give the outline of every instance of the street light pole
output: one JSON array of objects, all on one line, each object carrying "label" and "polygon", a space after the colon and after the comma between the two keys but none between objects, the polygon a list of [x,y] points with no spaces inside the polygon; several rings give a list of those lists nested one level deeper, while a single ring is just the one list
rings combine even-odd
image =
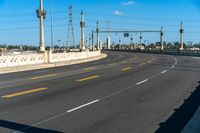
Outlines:
[{"label": "street light pole", "polygon": [[178,50],[184,50],[184,43],[183,36],[184,32],[183,23],[181,22],[180,35],[180,49]]},{"label": "street light pole", "polygon": [[52,49],[54,49],[54,45],[53,42],[54,44],[53,39],[53,13],[52,0],[50,2],[50,7],[51,21],[51,43]]},{"label": "street light pole", "polygon": [[37,14],[37,16],[40,20],[40,51],[43,52],[45,51],[44,34],[44,20],[46,16],[46,12],[43,7],[43,0],[40,0],[40,8],[36,10]]}]

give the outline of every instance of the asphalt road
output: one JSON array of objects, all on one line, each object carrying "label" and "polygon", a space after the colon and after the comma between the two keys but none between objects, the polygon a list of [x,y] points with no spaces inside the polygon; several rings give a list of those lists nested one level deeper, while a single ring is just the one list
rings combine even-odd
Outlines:
[{"label": "asphalt road", "polygon": [[[200,59],[189,57],[143,54],[116,52],[107,52],[108,58],[93,62],[76,65],[15,73],[0,75],[0,133],[12,132],[39,133],[47,132],[86,133],[151,133],[155,132],[160,133],[173,133],[180,132],[193,115],[198,105],[198,96],[192,98],[195,92],[199,89],[200,73]],[[197,106],[185,107],[187,98]]]}]

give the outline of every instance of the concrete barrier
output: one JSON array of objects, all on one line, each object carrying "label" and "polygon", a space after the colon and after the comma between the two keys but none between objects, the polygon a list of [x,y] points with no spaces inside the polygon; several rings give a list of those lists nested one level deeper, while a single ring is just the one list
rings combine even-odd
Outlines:
[{"label": "concrete barrier", "polygon": [[85,59],[93,57],[100,56],[101,52],[99,51],[86,51],[80,52],[62,53],[53,53],[50,51],[42,53],[27,54],[23,55],[14,55],[0,56],[0,68],[7,67],[14,67],[18,66],[33,65],[38,64],[51,63],[55,63],[71,61]]},{"label": "concrete barrier", "polygon": [[44,54],[30,54],[28,55],[16,55],[10,56],[12,55],[4,56],[0,56],[0,67],[8,67],[21,66],[25,65],[40,64],[44,63],[44,58],[45,60]]},{"label": "concrete barrier", "polygon": [[125,49],[112,49],[108,50],[104,50],[107,51],[113,51],[124,52],[128,52],[143,53],[158,54],[174,55],[181,56],[200,56],[200,50],[185,50],[179,51],[174,49],[170,50],[164,49],[166,50],[141,50],[135,49],[137,50]]}]

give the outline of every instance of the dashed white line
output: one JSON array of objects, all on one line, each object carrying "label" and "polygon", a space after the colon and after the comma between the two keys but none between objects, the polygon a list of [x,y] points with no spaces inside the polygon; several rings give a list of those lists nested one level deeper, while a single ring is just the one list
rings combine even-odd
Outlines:
[{"label": "dashed white line", "polygon": [[63,116],[67,114],[82,108],[90,105],[100,101],[98,98],[97,100],[95,100],[86,104],[80,106],[73,109],[69,110],[65,112],[54,116],[42,121],[32,125],[29,127],[23,128],[18,131],[14,131],[13,133],[15,133],[22,132],[31,128],[34,126],[37,126],[47,122],[55,119]]},{"label": "dashed white line", "polygon": [[88,103],[75,108],[71,109],[65,112],[70,113],[77,110],[90,105],[100,101],[101,100],[95,100],[93,101]]},{"label": "dashed white line", "polygon": [[167,70],[166,70],[162,72],[160,73],[163,74],[167,72]]},{"label": "dashed white line", "polygon": [[140,82],[139,82],[135,85],[139,85],[144,83],[148,81],[150,79],[145,79],[147,80],[144,80]]}]

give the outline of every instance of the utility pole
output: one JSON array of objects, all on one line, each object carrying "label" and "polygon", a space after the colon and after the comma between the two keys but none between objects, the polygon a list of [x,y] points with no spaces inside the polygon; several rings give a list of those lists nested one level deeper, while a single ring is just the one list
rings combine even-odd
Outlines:
[{"label": "utility pole", "polygon": [[74,47],[76,49],[75,39],[74,35],[73,20],[73,16],[72,18],[73,13],[72,9],[72,5],[71,4],[68,8],[68,23],[67,38],[67,46],[69,46],[69,45]]},{"label": "utility pole", "polygon": [[81,11],[81,20],[80,24],[81,28],[81,46],[80,47],[82,51],[86,50],[85,44],[84,33],[85,24],[84,19],[84,13],[85,12]]},{"label": "utility pole", "polygon": [[163,25],[161,28],[160,37],[161,49],[161,50],[165,50],[164,49],[163,36],[164,35],[163,30]]},{"label": "utility pole", "polygon": [[180,49],[178,50],[184,50],[184,45],[183,47],[184,43],[184,37],[183,36],[184,32],[183,23],[181,22],[180,35]]},{"label": "utility pole", "polygon": [[96,27],[97,39],[97,49],[100,50],[100,47],[99,44],[100,46],[99,42],[100,44],[99,37],[99,24],[98,19],[96,23]]},{"label": "utility pole", "polygon": [[43,7],[43,0],[40,0],[40,5],[39,9],[36,10],[37,16],[40,20],[40,51],[43,52],[45,51],[44,34],[44,20],[46,16],[46,12]]}]

